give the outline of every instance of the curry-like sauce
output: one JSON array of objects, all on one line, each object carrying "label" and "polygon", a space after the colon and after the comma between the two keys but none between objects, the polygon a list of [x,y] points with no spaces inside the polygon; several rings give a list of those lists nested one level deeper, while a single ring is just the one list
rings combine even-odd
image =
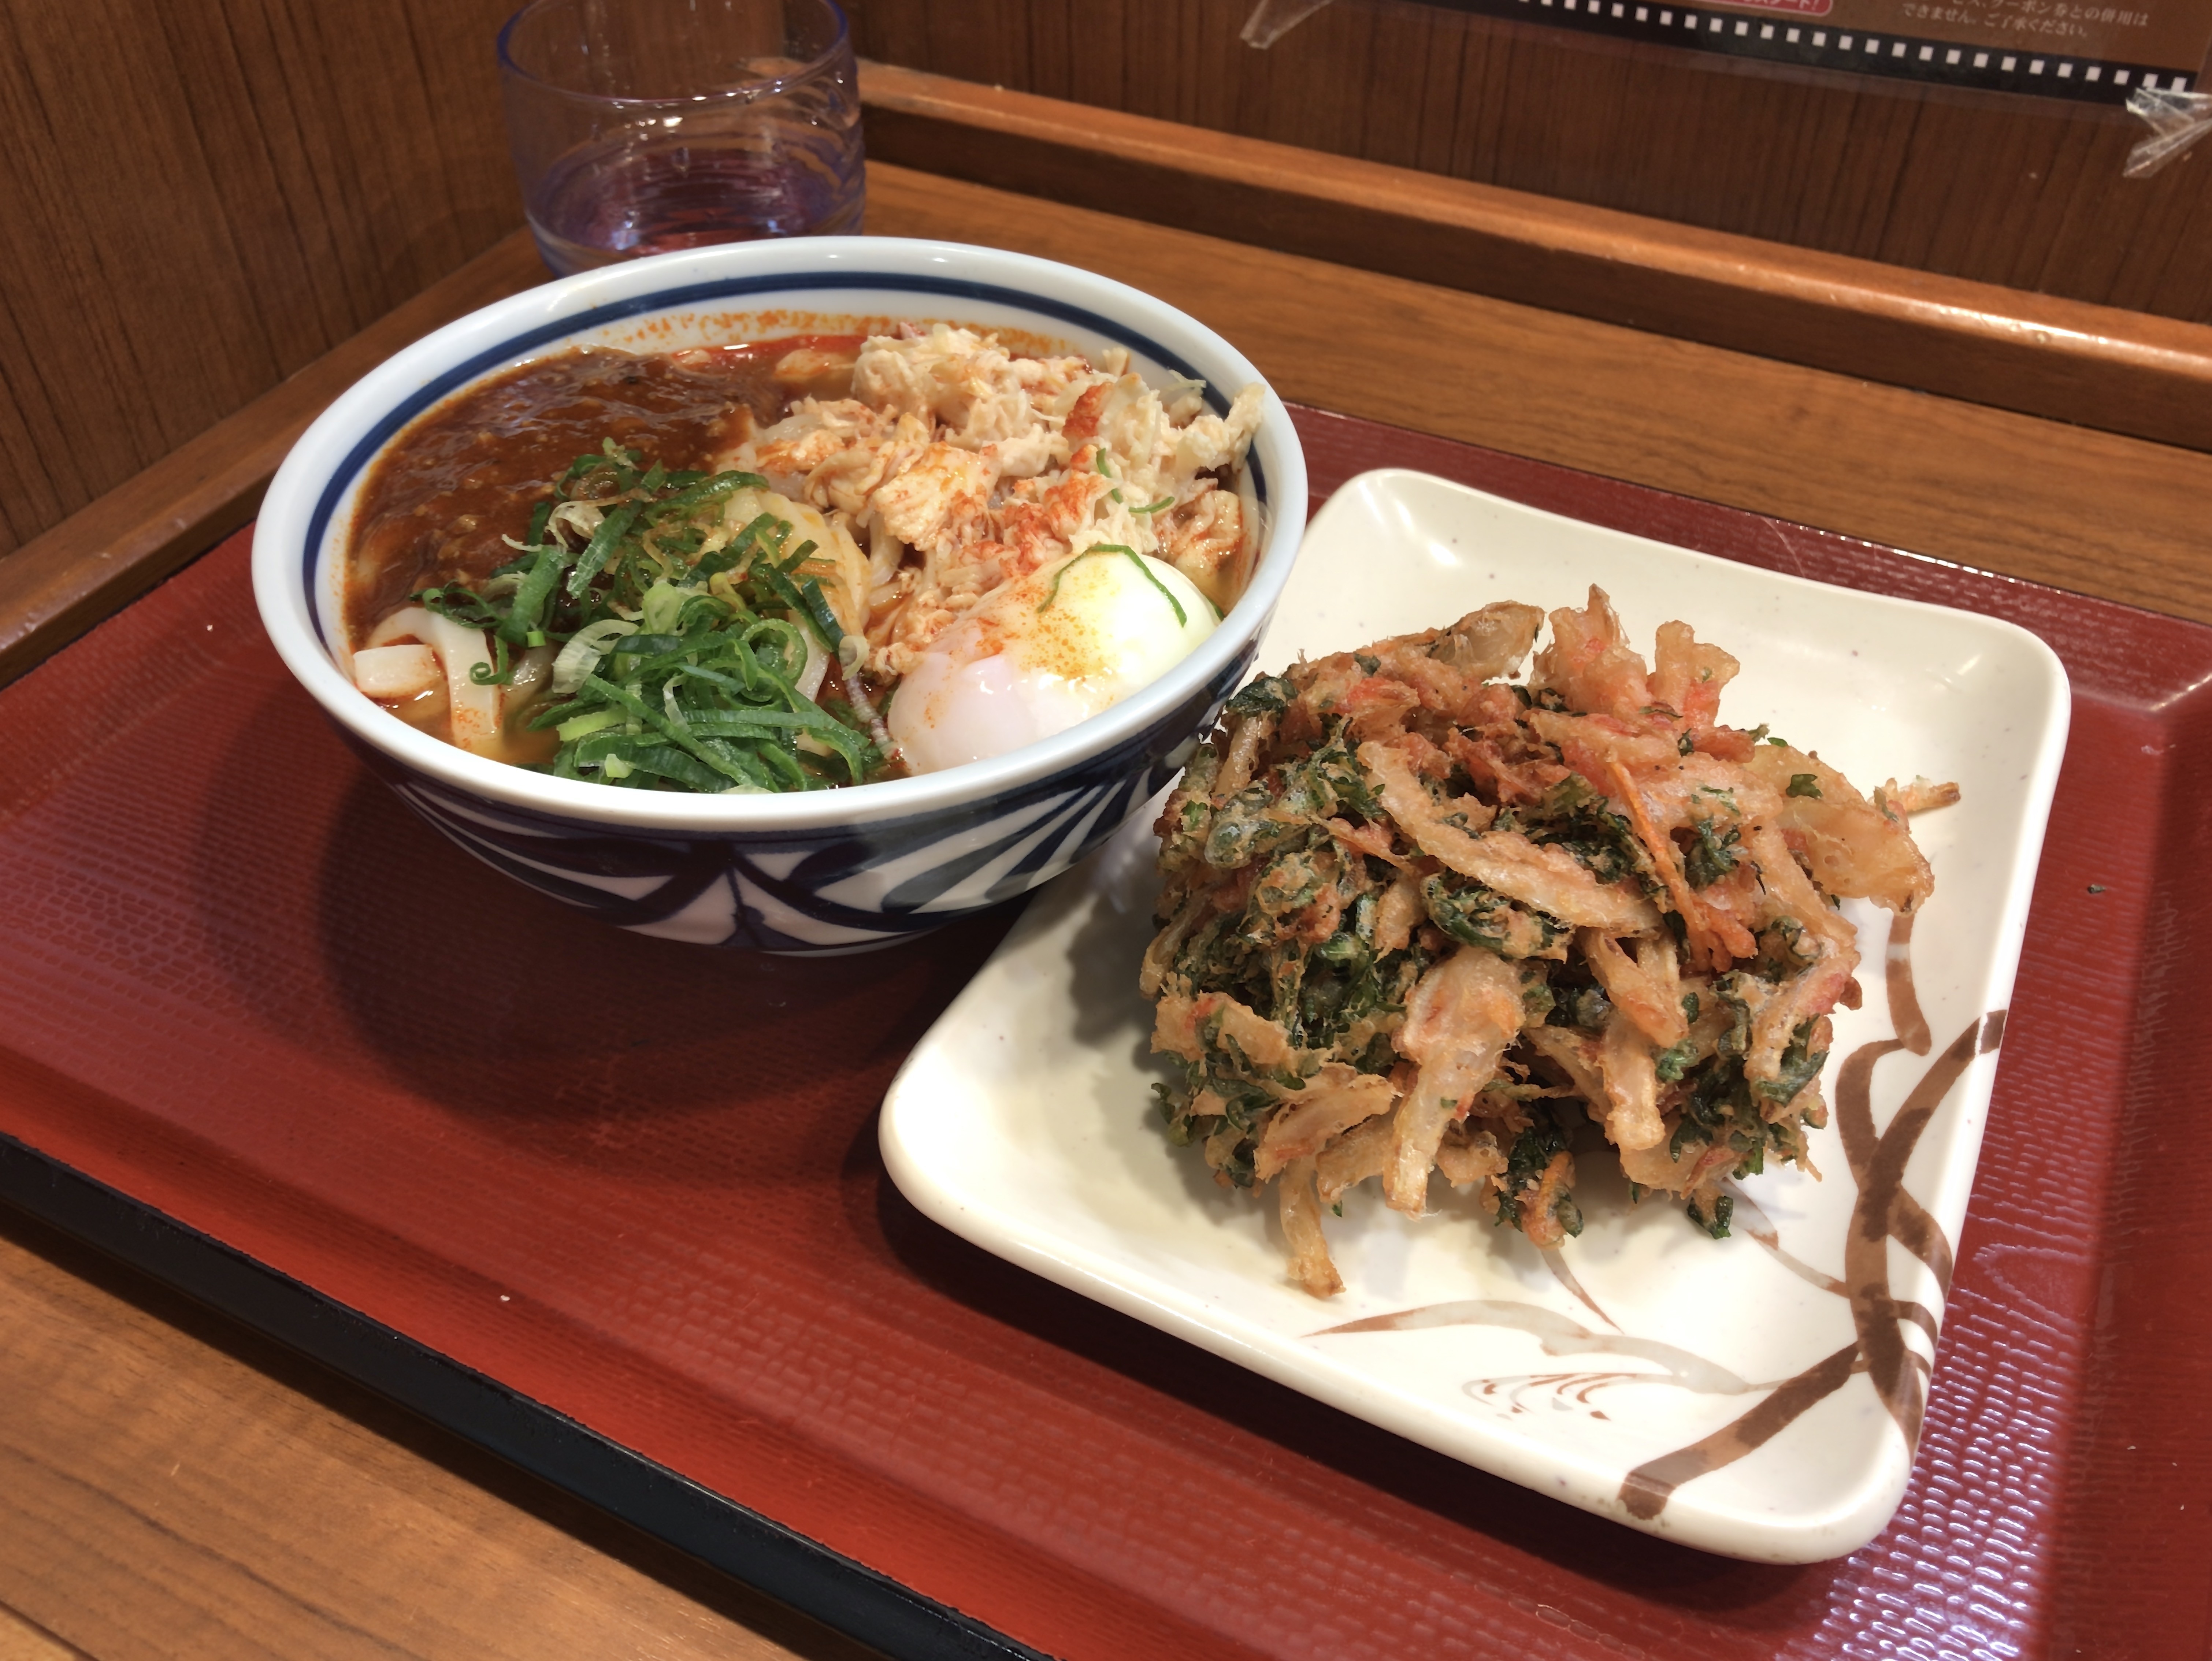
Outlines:
[{"label": "curry-like sauce", "polygon": [[805,336],[665,354],[639,355],[588,347],[527,363],[457,396],[417,421],[374,464],[355,516],[346,597],[348,633],[356,640],[416,592],[455,581],[473,588],[514,555],[503,538],[526,533],[532,509],[577,456],[599,451],[606,439],[675,470],[703,468],[715,453],[744,437],[747,421],[766,425],[780,418],[795,389],[776,379],[776,363],[800,347],[851,355],[860,336]]}]

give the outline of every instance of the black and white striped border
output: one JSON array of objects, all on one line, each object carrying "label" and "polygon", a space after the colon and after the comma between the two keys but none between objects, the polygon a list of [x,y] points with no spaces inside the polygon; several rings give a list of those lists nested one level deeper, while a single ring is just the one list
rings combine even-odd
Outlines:
[{"label": "black and white striped border", "polygon": [[2095,103],[2124,104],[2136,88],[2188,91],[2193,73],[2165,66],[2071,55],[2038,44],[2000,48],[1837,26],[1823,19],[1658,3],[1654,0],[1438,0],[1457,9],[1768,62],[1997,91],[2026,93]]}]

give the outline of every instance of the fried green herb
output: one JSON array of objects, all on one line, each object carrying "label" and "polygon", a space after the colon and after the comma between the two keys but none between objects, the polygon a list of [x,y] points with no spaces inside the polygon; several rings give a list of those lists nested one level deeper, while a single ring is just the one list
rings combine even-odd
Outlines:
[{"label": "fried green herb", "polygon": [[1526,907],[1468,879],[1440,875],[1426,878],[1421,889],[1428,916],[1447,936],[1466,943],[1483,947],[1507,958],[1522,959],[1542,955],[1571,932],[1567,925],[1543,912]]},{"label": "fried green herb", "polygon": [[[1528,1126],[1520,1133],[1508,1155],[1495,1223],[1500,1226],[1509,1223],[1525,1230],[1528,1219],[1523,1215],[1529,1188],[1539,1183],[1554,1156],[1569,1150],[1570,1138],[1549,1109],[1539,1104],[1530,1104]],[[1551,1205],[1553,1217],[1568,1236],[1580,1234],[1584,1221],[1570,1192],[1562,1188]]]},{"label": "fried green herb", "polygon": [[1656,1076],[1662,1083],[1673,1083],[1680,1081],[1686,1070],[1696,1058],[1697,1046],[1693,1040],[1686,1039],[1679,1043],[1658,1053],[1654,1061]]},{"label": "fried green herb", "polygon": [[1713,819],[1696,820],[1692,828],[1692,838],[1683,859],[1684,874],[1693,888],[1701,889],[1724,878],[1744,856],[1740,846],[1741,830],[1733,827],[1717,834]]},{"label": "fried green herb", "polygon": [[1798,1023],[1778,1066],[1777,1076],[1771,1081],[1761,1080],[1755,1087],[1757,1094],[1769,1100],[1785,1104],[1793,1100],[1806,1085],[1819,1076],[1828,1058],[1828,1050],[1813,1051],[1811,1046],[1817,1024],[1813,1020]]},{"label": "fried green herb", "polygon": [[1708,1218],[1693,1197],[1686,1203],[1686,1213],[1691,1222],[1715,1240],[1726,1239],[1729,1234],[1734,1203],[1732,1196],[1723,1194],[1715,1197],[1711,1215]]}]

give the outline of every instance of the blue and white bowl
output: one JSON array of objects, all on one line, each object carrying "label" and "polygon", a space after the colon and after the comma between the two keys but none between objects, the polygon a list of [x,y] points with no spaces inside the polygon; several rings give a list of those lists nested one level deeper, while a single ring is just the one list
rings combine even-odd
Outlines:
[{"label": "blue and white bowl", "polygon": [[469,852],[545,894],[626,928],[679,940],[784,953],[840,953],[883,946],[1018,895],[1054,877],[1101,843],[1168,781],[1251,667],[1258,640],[1296,558],[1308,505],[1304,458],[1286,409],[1271,390],[1249,463],[1266,516],[1263,549],[1249,591],[1198,650],[1152,686],[1067,732],[1006,755],[925,776],[794,796],[708,796],[628,790],[547,776],[471,755],[413,729],[360,694],[343,668],[342,563],[359,489],[377,455],[409,421],[463,388],[529,359],[586,343],[645,349],[942,320],[994,329],[1012,340],[1059,342],[1092,356],[1119,345],[1146,379],[1197,377],[1216,409],[1261,375],[1221,337],[1179,311],[1128,286],[1040,258],[961,245],[872,238],[821,238],[724,246],[623,264],[558,281],[489,306],[408,348],[349,390],[306,432],[274,479],[258,520],[253,559],[258,609],[284,662],[354,745],[424,819]]}]

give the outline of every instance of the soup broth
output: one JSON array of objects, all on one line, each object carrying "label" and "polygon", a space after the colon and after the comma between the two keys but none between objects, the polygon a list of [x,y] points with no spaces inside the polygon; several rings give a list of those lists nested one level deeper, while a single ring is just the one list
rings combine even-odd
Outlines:
[{"label": "soup broth", "polygon": [[421,590],[457,581],[474,588],[514,555],[502,537],[525,535],[535,505],[575,456],[599,450],[609,437],[673,470],[702,468],[755,422],[764,427],[781,416],[795,390],[775,379],[775,365],[800,347],[852,357],[861,337],[816,336],[713,348],[678,356],[584,349],[525,364],[440,406],[414,425],[372,469],[357,508],[345,599],[349,638],[356,640]]}]

